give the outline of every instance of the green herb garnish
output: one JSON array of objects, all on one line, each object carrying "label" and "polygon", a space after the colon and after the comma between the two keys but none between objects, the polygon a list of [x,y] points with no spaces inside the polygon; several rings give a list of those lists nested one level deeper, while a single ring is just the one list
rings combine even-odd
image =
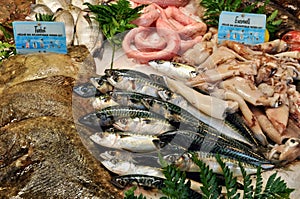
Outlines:
[{"label": "green herb garnish", "polygon": [[[200,188],[202,192],[202,197],[205,199],[220,199],[218,198],[236,199],[240,197],[237,186],[238,184],[237,179],[226,165],[221,159],[219,155],[216,155],[216,159],[218,163],[222,168],[225,185],[226,193],[221,192],[222,185],[219,182],[217,176],[204,162],[200,160],[194,155],[192,155],[192,160],[200,167],[200,178],[202,185]],[[287,187],[287,184],[279,177],[277,177],[277,173],[272,174],[268,179],[264,187],[263,186],[263,180],[261,171],[261,167],[258,167],[256,175],[256,182],[254,187],[251,177],[244,168],[240,162],[239,166],[241,170],[243,179],[243,199],[289,199],[290,195],[294,190]],[[173,165],[169,165],[162,170],[166,178],[164,183],[165,187],[161,191],[167,196],[160,199],[177,199],[188,198],[192,199],[189,194],[189,191],[191,184],[186,178],[185,172],[181,171]],[[136,187],[133,188],[125,192],[126,199],[144,199],[142,195],[138,197],[134,196],[134,191]]]},{"label": "green herb garnish", "polygon": [[4,36],[4,40],[7,40],[12,38],[12,35],[8,32],[10,31],[6,30],[6,29],[1,23],[0,26],[0,31],[2,32]]},{"label": "green herb garnish", "polygon": [[189,192],[191,184],[192,183],[188,180],[186,183],[186,176],[185,172],[180,171],[180,169],[176,168],[177,167],[173,165],[169,165],[163,169],[163,173],[167,179],[164,181],[164,185],[166,185],[162,188],[162,192],[168,197],[163,197],[160,199],[177,199],[190,198],[189,196]]},{"label": "green herb garnish", "polygon": [[8,59],[7,58],[16,54],[16,50],[15,45],[10,44],[5,42],[1,42],[0,40],[0,65],[4,59]]},{"label": "green herb garnish", "polygon": [[54,21],[55,19],[54,15],[51,15],[38,13],[35,15],[36,21]]},{"label": "green herb garnish", "polygon": [[138,188],[135,186],[129,189],[125,192],[125,196],[124,199],[146,199],[146,197],[144,197],[141,193],[139,196],[135,196],[134,193],[134,191]]},{"label": "green herb garnish", "polygon": [[99,22],[100,28],[106,38],[109,42],[113,48],[113,51],[111,63],[111,69],[113,66],[113,62],[115,50],[116,46],[120,46],[123,39],[115,37],[116,35],[125,31],[136,27],[136,25],[131,23],[134,20],[140,16],[141,12],[140,11],[147,5],[143,5],[133,8],[131,8],[129,1],[125,0],[120,0],[116,3],[96,5],[92,5],[89,3],[84,3],[84,5],[87,5],[91,12],[93,12],[95,15],[94,19]]}]

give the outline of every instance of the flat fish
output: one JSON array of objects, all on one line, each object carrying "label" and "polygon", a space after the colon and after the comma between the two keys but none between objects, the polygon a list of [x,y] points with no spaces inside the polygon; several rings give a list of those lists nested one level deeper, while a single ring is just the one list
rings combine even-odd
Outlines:
[{"label": "flat fish", "polygon": [[22,82],[40,79],[53,76],[60,76],[71,77],[75,79],[78,83],[87,81],[88,76],[95,72],[95,63],[93,58],[90,54],[87,48],[83,46],[73,46],[68,48],[68,54],[42,53],[11,56],[9,59],[1,63],[0,78],[0,94],[5,87],[9,87]]},{"label": "flat fish", "polygon": [[109,180],[111,176],[90,153],[82,143],[78,133],[84,134],[85,130],[83,127],[75,126],[73,122],[55,117],[37,117],[10,124],[10,125],[0,128],[0,152],[1,156],[0,167],[0,198],[11,198],[15,197],[22,198],[53,198],[54,196],[58,198],[96,198],[103,199],[122,198],[111,184]]},{"label": "flat fish", "polygon": [[63,118],[69,120],[73,120],[72,115],[72,87],[74,82],[74,78],[59,76],[55,76],[51,77],[37,80],[27,81],[13,86],[8,89],[5,89],[2,94],[0,104],[0,127],[8,124],[12,122],[20,121],[28,118],[32,118],[42,116],[54,116]]}]

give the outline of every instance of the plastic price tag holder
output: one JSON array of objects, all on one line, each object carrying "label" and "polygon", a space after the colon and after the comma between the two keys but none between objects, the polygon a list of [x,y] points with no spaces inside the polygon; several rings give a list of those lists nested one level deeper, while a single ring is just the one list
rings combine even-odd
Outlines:
[{"label": "plastic price tag holder", "polygon": [[221,43],[226,40],[235,41],[240,43],[253,45],[265,42],[266,20],[266,15],[262,14],[242,13],[238,12],[234,12],[222,11],[220,15],[219,21],[218,32],[218,42]]},{"label": "plastic price tag holder", "polygon": [[15,21],[13,23],[14,41],[15,39],[16,50],[18,54],[39,53],[45,53],[50,52],[63,54],[67,54],[66,38],[65,27],[63,22],[54,22],[32,21]]}]

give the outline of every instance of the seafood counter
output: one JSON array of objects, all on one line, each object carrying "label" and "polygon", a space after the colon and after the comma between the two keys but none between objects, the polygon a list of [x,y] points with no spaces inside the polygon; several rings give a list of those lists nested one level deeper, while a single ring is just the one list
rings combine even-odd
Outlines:
[{"label": "seafood counter", "polygon": [[[53,15],[55,20],[65,23],[68,48],[68,55],[46,54],[20,55],[12,56],[0,65],[0,116],[0,196],[10,198],[18,197],[23,198],[61,197],[66,198],[122,198],[126,189],[136,185],[146,198],[159,198],[165,196],[161,189],[165,186],[163,168],[167,165],[174,165],[182,171],[186,172],[191,183],[189,198],[202,198],[199,179],[200,167],[192,160],[194,156],[209,166],[215,174],[222,175],[223,171],[215,156],[220,158],[240,182],[243,174],[240,165],[255,179],[257,171],[261,167],[264,184],[275,171],[293,190],[291,198],[299,199],[300,139],[300,41],[299,4],[295,3],[293,15],[278,6],[279,0],[270,2],[265,8],[269,13],[278,10],[279,18],[283,20],[275,39],[256,45],[247,45],[230,41],[218,43],[217,38],[218,30],[202,21],[204,9],[197,0],[156,1],[132,0],[129,4],[134,7],[146,4],[138,18],[132,21],[136,27],[121,34],[122,44],[119,49],[104,41],[105,37],[96,18],[88,5],[107,5],[116,1],[50,0],[36,0],[26,20],[36,20],[37,14]],[[111,54],[114,58],[111,64]]]},{"label": "seafood counter", "polygon": [[[89,81],[74,87],[74,95],[85,100],[93,106],[94,110],[77,118],[79,123],[90,128],[90,132],[86,138],[96,144],[97,149],[89,148],[106,168],[118,176],[111,179],[115,185],[122,188],[134,182],[142,186],[154,186],[142,184],[153,176],[163,178],[162,167],[166,164],[172,164],[187,172],[200,172],[199,168],[192,160],[192,154],[210,166],[215,173],[221,174],[222,170],[214,158],[217,153],[237,177],[241,176],[238,161],[242,163],[249,174],[255,174],[259,165],[263,170],[263,176],[267,177],[276,172],[287,181],[288,186],[296,189],[292,194],[292,198],[299,198],[297,173],[299,152],[299,105],[300,99],[297,87],[299,80],[299,63],[300,53],[296,50],[298,32],[288,32],[280,39],[252,46],[229,41],[219,44],[217,40],[217,30],[206,26],[201,20],[193,15],[185,15],[187,9],[190,13],[195,7],[189,4],[184,7],[160,6],[155,3],[145,7],[146,13],[133,22],[139,26],[129,31],[124,37],[122,48],[115,54],[114,69],[108,68],[109,60],[103,59],[97,63],[97,76],[92,76]],[[174,16],[183,15],[191,19],[185,25]],[[102,57],[108,57],[112,53],[110,46],[106,44]],[[199,181],[192,179],[192,189],[199,193]],[[158,198],[157,193],[142,192],[148,197]],[[193,27],[197,34],[185,35]],[[187,43],[191,45],[187,48],[183,47]]]}]

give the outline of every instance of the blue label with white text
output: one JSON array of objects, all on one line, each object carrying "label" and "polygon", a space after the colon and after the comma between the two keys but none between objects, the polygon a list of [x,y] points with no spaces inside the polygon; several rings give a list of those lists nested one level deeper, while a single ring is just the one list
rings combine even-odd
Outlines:
[{"label": "blue label with white text", "polygon": [[243,13],[222,11],[220,17],[219,21],[218,34],[218,42],[220,43],[225,40],[229,40],[239,42],[245,44],[257,44],[265,42],[266,20],[266,15],[262,14]]},{"label": "blue label with white text", "polygon": [[65,27],[63,22],[54,22],[32,21],[14,21],[13,24],[14,37],[16,48],[17,54],[40,53],[52,52],[57,53],[66,54],[67,52],[66,40]]}]

